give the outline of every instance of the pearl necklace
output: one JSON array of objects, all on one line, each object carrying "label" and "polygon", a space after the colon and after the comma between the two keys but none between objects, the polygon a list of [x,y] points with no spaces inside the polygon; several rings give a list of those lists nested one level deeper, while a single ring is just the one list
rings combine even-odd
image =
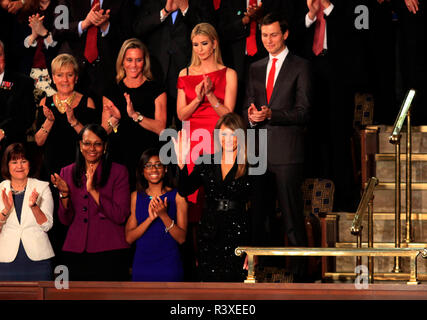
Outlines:
[{"label": "pearl necklace", "polygon": [[57,108],[59,112],[63,114],[64,113],[66,112],[67,106],[71,106],[74,99],[75,99],[76,93],[77,92],[73,92],[70,96],[63,100],[60,100],[57,93],[54,97],[54,101]]}]

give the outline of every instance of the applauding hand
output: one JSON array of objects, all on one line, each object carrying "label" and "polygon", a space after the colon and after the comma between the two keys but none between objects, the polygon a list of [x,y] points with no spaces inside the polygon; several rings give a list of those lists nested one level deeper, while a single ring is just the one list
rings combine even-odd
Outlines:
[{"label": "applauding hand", "polygon": [[178,133],[177,139],[173,138],[172,136],[172,141],[174,145],[175,154],[177,158],[177,165],[181,168],[179,169],[183,169],[188,154],[190,150],[190,141],[189,136],[187,139],[187,135],[186,130],[180,130]]}]

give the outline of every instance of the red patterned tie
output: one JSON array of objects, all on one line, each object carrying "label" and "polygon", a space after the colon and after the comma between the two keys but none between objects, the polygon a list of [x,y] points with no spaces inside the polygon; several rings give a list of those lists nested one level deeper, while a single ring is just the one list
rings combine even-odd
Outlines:
[{"label": "red patterned tie", "polygon": [[325,40],[326,23],[323,10],[319,10],[318,14],[317,15],[317,20],[315,26],[314,38],[313,43],[313,48],[312,46],[313,51],[316,56],[320,54],[323,50],[324,38]]},{"label": "red patterned tie", "polygon": [[[92,25],[88,28],[87,33],[84,55],[90,64],[91,63],[96,60],[98,56],[97,41],[97,37],[98,29],[97,27]],[[92,4],[92,8],[97,4],[99,4],[99,0],[94,0]]]},{"label": "red patterned tie", "polygon": [[273,58],[272,60],[272,64],[268,77],[266,92],[267,96],[267,103],[269,103],[273,90],[274,86],[274,82],[276,66],[276,61],[278,60],[277,58]]},{"label": "red patterned tie", "polygon": [[[256,21],[251,21],[250,24],[250,33],[248,37],[246,39],[246,50],[248,55],[250,56],[254,56],[257,52],[256,33],[256,29],[257,25]],[[257,0],[249,0],[249,5],[253,6],[257,5]]]},{"label": "red patterned tie", "polygon": [[213,0],[214,9],[217,10],[218,10],[220,6],[221,0]]}]

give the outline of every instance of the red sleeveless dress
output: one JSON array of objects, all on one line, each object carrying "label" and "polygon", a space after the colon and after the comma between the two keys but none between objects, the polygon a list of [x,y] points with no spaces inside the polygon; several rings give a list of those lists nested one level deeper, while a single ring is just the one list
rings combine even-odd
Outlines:
[{"label": "red sleeveless dress", "polygon": [[[214,152],[214,148],[213,133],[219,117],[213,107],[205,96],[202,102],[193,113],[189,119],[183,122],[182,129],[187,130],[187,134],[190,138],[190,152],[187,161],[188,172],[191,173],[194,167],[194,161],[198,158],[194,154],[191,158],[193,148],[197,145],[198,154],[206,153],[210,154]],[[178,78],[177,88],[185,91],[187,105],[196,98],[195,88],[203,79],[203,75],[186,75]],[[209,76],[213,84],[214,93],[220,103],[224,102],[226,83],[226,75],[227,67],[204,75]],[[188,201],[196,205],[197,210],[189,210],[189,222],[196,222],[200,220],[203,202],[202,201],[203,192],[199,192],[201,188],[194,193],[187,197]],[[210,134],[210,141],[209,145],[202,137],[197,137],[192,133],[198,129],[206,129]]]}]

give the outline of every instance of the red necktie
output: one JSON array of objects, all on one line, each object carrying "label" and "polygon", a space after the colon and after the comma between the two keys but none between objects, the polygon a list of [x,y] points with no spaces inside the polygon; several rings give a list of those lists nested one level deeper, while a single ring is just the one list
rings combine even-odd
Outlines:
[{"label": "red necktie", "polygon": [[325,37],[326,23],[323,10],[319,10],[317,17],[317,20],[315,26],[314,38],[313,43],[313,48],[312,46],[313,51],[316,56],[320,54],[323,50],[323,46]]},{"label": "red necktie", "polygon": [[[88,28],[87,33],[85,49],[84,54],[85,58],[87,59],[89,63],[92,63],[98,57],[97,40],[98,27],[92,25]],[[94,0],[92,4],[92,8],[97,4],[99,3],[99,0]]]},{"label": "red necktie", "polygon": [[277,58],[273,58],[272,60],[272,64],[268,77],[266,90],[267,98],[267,103],[269,103],[273,90],[274,86],[274,82],[276,66],[276,61],[278,60]]},{"label": "red necktie", "polygon": [[221,0],[213,0],[214,9],[217,10],[218,10],[220,6]]},{"label": "red necktie", "polygon": [[[251,21],[250,24],[250,33],[248,37],[246,39],[246,50],[248,55],[250,56],[254,56],[257,52],[256,33],[256,29],[257,25],[256,21]],[[257,0],[250,0],[248,5],[257,5]]]}]

